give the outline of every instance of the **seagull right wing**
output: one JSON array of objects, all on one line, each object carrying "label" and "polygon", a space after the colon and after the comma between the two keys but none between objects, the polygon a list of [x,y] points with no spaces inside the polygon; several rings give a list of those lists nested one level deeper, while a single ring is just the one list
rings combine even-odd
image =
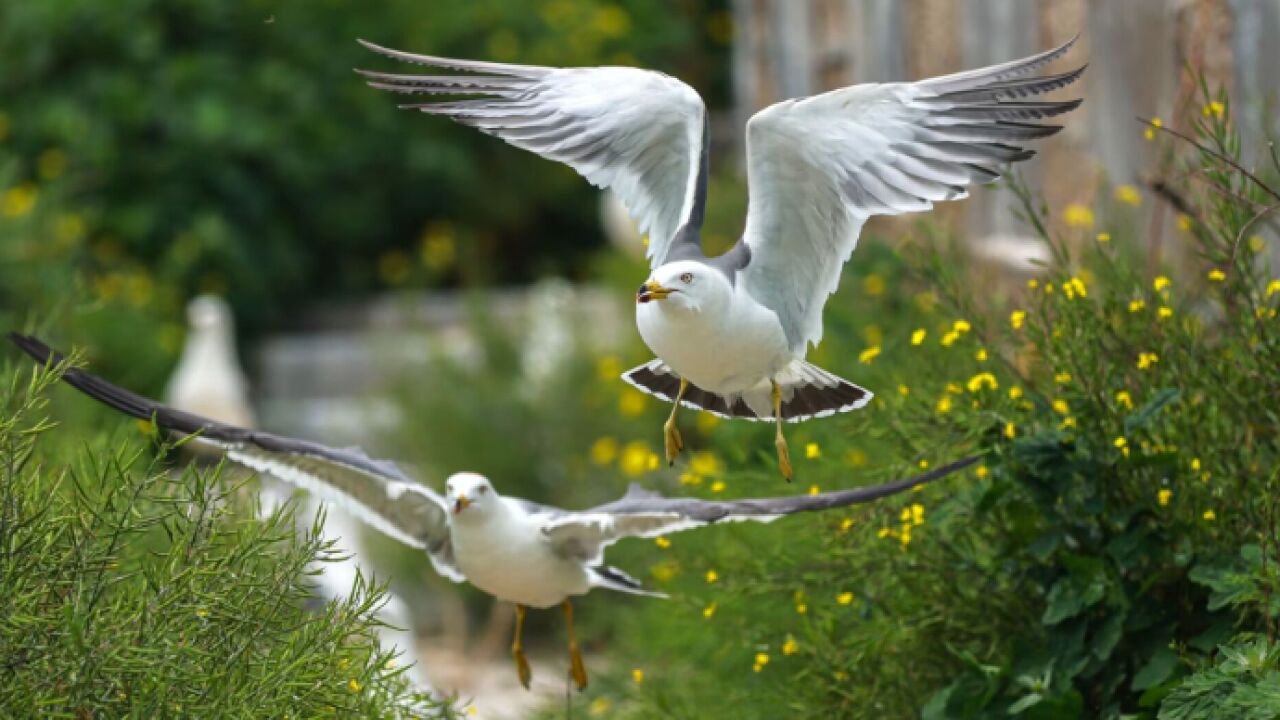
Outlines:
[{"label": "seagull right wing", "polygon": [[645,491],[634,485],[622,499],[579,512],[566,512],[547,519],[542,530],[560,554],[594,565],[602,563],[603,549],[620,539],[628,537],[653,537],[701,527],[718,522],[745,521],[770,522],[788,514],[817,511],[870,502],[946,476],[976,463],[980,457],[971,456],[914,477],[874,486],[822,493],[724,501],[704,500],[693,498],[668,498],[656,493]]},{"label": "seagull right wing", "polygon": [[647,251],[653,268],[664,263],[674,245],[697,244],[705,203],[707,164],[707,123],[704,102],[690,86],[663,73],[626,67],[560,68],[495,63],[418,55],[386,48],[361,40],[366,48],[397,60],[455,72],[447,75],[394,74],[359,70],[373,88],[411,94],[479,97],[465,100],[408,104],[401,107],[444,116],[500,138],[513,145],[566,164],[596,186],[614,190],[650,241]]},{"label": "seagull right wing", "polygon": [[[394,463],[373,459],[358,449],[338,449],[312,442],[234,426],[173,408],[128,391],[80,368],[67,368],[61,379],[92,398],[133,417],[154,422],[165,430],[194,435],[197,441],[223,449],[230,460],[302,488],[353,513],[377,529],[406,544],[426,550],[437,572],[458,583],[466,580],[454,564],[446,503],[437,493],[407,477]],[[62,356],[36,338],[10,332],[9,339],[43,365],[62,363]]]}]

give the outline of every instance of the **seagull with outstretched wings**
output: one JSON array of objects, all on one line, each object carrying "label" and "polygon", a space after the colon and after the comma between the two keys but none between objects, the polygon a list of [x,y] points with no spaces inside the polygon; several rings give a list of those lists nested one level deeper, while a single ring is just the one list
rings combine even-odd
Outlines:
[{"label": "seagull with outstretched wings", "polygon": [[[446,479],[444,496],[410,478],[393,463],[372,459],[357,449],[336,449],[317,443],[233,426],[159,404],[78,368],[64,367],[62,379],[89,396],[132,417],[153,421],[161,429],[195,436],[192,440],[222,449],[230,460],[304,488],[344,508],[396,539],[426,552],[437,572],[456,582],[467,581],[497,598],[516,604],[516,628],[512,651],[521,684],[528,687],[532,675],[521,642],[526,609],[562,606],[568,626],[572,673],[579,689],[586,687],[587,677],[574,634],[571,598],[599,588],[658,597],[622,571],[604,564],[604,548],[623,538],[657,536],[726,521],[772,521],[784,515],[841,507],[872,501],[945,476],[977,461],[969,457],[916,477],[880,485],[818,494],[724,501],[664,497],[634,487],[621,499],[582,511],[568,511],[498,494],[488,479],[475,473],[457,473]],[[9,339],[43,365],[61,364],[64,358],[36,338],[10,332]]]},{"label": "seagull with outstretched wings", "polygon": [[615,191],[647,236],[651,274],[636,293],[636,319],[642,338],[658,358],[622,374],[625,381],[674,405],[664,428],[665,457],[672,463],[684,446],[675,418],[681,404],[725,417],[775,422],[779,469],[789,481],[793,471],[781,425],[858,409],[871,400],[872,393],[804,360],[808,348],[823,338],[822,311],[868,217],[930,210],[936,201],[964,199],[968,186],[998,179],[997,167],[1033,156],[1019,145],[1051,135],[1062,128],[1036,121],[1074,109],[1081,102],[1028,99],[1067,86],[1083,74],[1083,67],[1059,74],[1037,74],[1071,47],[1073,40],[1053,50],[1011,62],[912,83],[861,84],[771,105],[752,117],[745,128],[750,203],[743,236],[728,253],[707,258],[701,246],[708,168],[707,112],[697,92],[666,74],[627,67],[557,68],[463,60],[407,53],[360,41],[369,49],[398,60],[453,72],[434,75],[398,74],[358,70],[376,88],[403,93],[473,97],[400,106],[450,118],[547,158],[568,164],[593,184]]}]

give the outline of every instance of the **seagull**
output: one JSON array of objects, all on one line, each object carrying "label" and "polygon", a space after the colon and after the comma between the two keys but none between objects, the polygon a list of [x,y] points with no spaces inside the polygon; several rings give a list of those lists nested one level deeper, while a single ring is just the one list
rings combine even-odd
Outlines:
[{"label": "seagull", "polygon": [[724,254],[707,258],[701,245],[708,176],[708,120],[703,100],[690,86],[663,73],[627,67],[553,68],[418,55],[359,41],[380,55],[449,72],[430,76],[357,70],[373,88],[401,93],[462,97],[399,106],[449,118],[571,167],[591,183],[615,191],[648,238],[649,275],[636,292],[636,321],[642,338],[658,358],[623,373],[625,382],[674,405],[664,425],[665,456],[672,465],[684,445],[675,420],[681,405],[725,417],[774,422],[778,468],[789,482],[793,474],[782,422],[798,422],[864,407],[873,393],[804,360],[807,350],[823,339],[822,313],[868,217],[930,210],[936,201],[964,199],[969,185],[998,179],[997,166],[1027,159],[1035,153],[1016,144],[1053,135],[1062,127],[1033,121],[1074,110],[1082,101],[1040,101],[1026,99],[1073,83],[1086,68],[1045,76],[1036,72],[1068,51],[1075,38],[1055,49],[1011,62],[910,83],[860,84],[772,105],[755,114],[746,125],[746,158],[750,199],[743,236]]},{"label": "seagull", "polygon": [[[456,582],[466,581],[498,599],[515,604],[516,618],[512,654],[520,683],[528,689],[532,674],[521,643],[526,610],[562,607],[567,625],[572,677],[580,690],[587,686],[587,675],[574,632],[572,598],[599,588],[640,595],[667,597],[646,589],[627,573],[604,564],[604,549],[622,538],[659,536],[721,522],[750,520],[767,523],[792,513],[818,511],[873,501],[945,476],[977,462],[978,457],[968,457],[918,476],[880,485],[825,493],[724,501],[664,497],[633,485],[622,498],[582,511],[566,510],[499,494],[487,478],[472,472],[455,473],[446,480],[444,496],[412,479],[394,463],[371,458],[359,449],[337,449],[313,442],[235,426],[169,407],[131,392],[77,367],[63,367],[61,379],[91,397],[123,413],[220,449],[229,460],[302,487],[346,509],[397,540],[426,552],[437,572]],[[36,338],[10,332],[9,339],[46,367],[63,364],[63,357]]]}]

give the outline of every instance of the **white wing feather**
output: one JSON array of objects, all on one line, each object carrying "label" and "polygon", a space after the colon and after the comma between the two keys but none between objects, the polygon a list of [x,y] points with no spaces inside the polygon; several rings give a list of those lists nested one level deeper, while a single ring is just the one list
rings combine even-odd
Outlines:
[{"label": "white wing feather", "polygon": [[411,54],[364,43],[369,49],[400,60],[478,75],[420,76],[361,71],[375,88],[398,92],[440,95],[482,95],[481,99],[416,104],[401,106],[447,117],[500,138],[516,146],[569,165],[596,186],[614,190],[650,241],[647,252],[653,267],[662,264],[679,229],[688,222],[701,223],[701,174],[704,163],[706,112],[700,96],[686,84],[662,73],[625,67],[559,68],[499,64]]},{"label": "white wing feather", "polygon": [[965,198],[970,183],[994,181],[999,175],[992,167],[1030,157],[1034,152],[1007,144],[1052,135],[1060,127],[1022,122],[1067,112],[1080,102],[1032,102],[1019,99],[1063,87],[1078,78],[1085,68],[1054,76],[1021,78],[1065,53],[1074,40],[1058,48],[1019,61],[913,83],[863,84],[773,105],[754,115],[746,126],[750,204],[744,237],[752,258],[743,272],[750,295],[777,313],[793,350],[802,353],[807,343],[818,344],[823,334],[821,311],[827,297],[837,289],[842,267],[855,249],[860,229],[870,215],[928,211],[936,201]]}]

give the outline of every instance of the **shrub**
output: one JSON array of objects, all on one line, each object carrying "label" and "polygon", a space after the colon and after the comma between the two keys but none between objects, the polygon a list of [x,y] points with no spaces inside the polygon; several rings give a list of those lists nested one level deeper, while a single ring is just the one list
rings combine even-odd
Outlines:
[{"label": "shrub", "polygon": [[282,508],[259,522],[254,499],[239,488],[220,484],[218,471],[165,472],[142,443],[103,436],[63,454],[51,450],[55,425],[42,417],[45,393],[58,371],[24,374],[6,367],[0,403],[0,658],[0,713],[6,717],[264,717],[389,717],[452,716],[449,707],[413,690],[389,652],[378,648],[371,612],[383,602],[382,588],[359,579],[349,598],[312,609],[309,577],[336,552],[320,535],[319,519],[301,536],[296,535],[291,508]]}]

